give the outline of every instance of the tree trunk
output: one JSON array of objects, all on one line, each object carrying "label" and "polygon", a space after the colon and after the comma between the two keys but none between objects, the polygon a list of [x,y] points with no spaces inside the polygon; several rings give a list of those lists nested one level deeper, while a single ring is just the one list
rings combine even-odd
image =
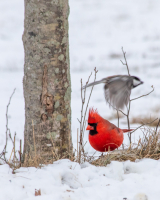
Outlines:
[{"label": "tree trunk", "polygon": [[24,28],[23,41],[25,53],[24,76],[23,81],[25,104],[25,120],[24,143],[24,153],[33,155],[33,152],[43,157],[43,162],[52,162],[53,158],[56,154],[60,158],[64,157],[65,152],[72,152],[71,133],[71,107],[70,109],[71,91],[69,57],[68,30],[68,17],[69,11],[68,0],[25,0],[25,13]]}]

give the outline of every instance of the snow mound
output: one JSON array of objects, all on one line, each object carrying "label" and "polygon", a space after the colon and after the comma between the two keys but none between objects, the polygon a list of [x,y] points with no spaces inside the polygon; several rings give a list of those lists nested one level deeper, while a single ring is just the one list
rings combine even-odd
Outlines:
[{"label": "snow mound", "polygon": [[[16,171],[16,174],[12,174],[12,172],[8,165],[0,165],[0,181],[1,199],[6,200],[20,200],[25,199],[30,200],[35,199],[35,190],[41,190],[41,196],[37,196],[36,199],[46,200],[50,199],[61,200],[86,200],[90,199],[97,200],[122,200],[126,198],[129,200],[160,200],[160,192],[159,188],[160,182],[160,161],[156,161],[151,159],[144,159],[134,163],[129,161],[121,162],[114,161],[105,167],[96,167],[86,162],[86,163],[80,165],[67,159],[64,159],[39,169],[33,167],[27,168],[22,167]],[[130,171],[126,173],[126,169]]]}]

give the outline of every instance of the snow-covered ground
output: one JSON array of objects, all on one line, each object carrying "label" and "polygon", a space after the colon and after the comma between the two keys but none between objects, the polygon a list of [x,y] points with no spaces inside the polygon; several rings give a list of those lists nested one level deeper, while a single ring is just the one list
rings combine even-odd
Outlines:
[{"label": "snow-covered ground", "polygon": [[[2,200],[20,200],[24,199],[31,200],[35,199],[44,200],[91,200],[122,200],[126,197],[126,200],[160,200],[160,192],[159,188],[160,182],[160,161],[158,161],[147,159],[133,163],[129,161],[123,162],[125,163],[115,161],[106,167],[96,167],[88,163],[80,164],[66,160],[58,161],[41,169],[31,168],[21,168],[16,171],[16,174],[12,174],[11,171],[7,165],[0,166],[0,195]],[[35,190],[41,190],[41,196],[35,197]]]},{"label": "snow-covered ground", "polygon": [[[73,144],[76,149],[77,137],[77,129],[79,125],[77,120],[80,116],[81,103],[80,94],[80,78],[85,83],[90,73],[96,65],[98,71],[97,80],[109,75],[120,74],[127,74],[126,67],[120,62],[123,58],[121,49],[122,45],[127,53],[127,59],[130,69],[130,73],[139,77],[144,81],[143,85],[138,87],[132,91],[131,99],[151,91],[151,84],[156,88],[154,92],[148,96],[133,102],[131,106],[131,117],[145,116],[159,117],[160,109],[160,89],[159,85],[160,65],[160,29],[159,22],[160,14],[159,10],[160,6],[160,1],[146,0],[123,0],[119,1],[115,0],[110,1],[108,0],[70,0],[70,13],[69,22],[71,78],[72,86],[72,134]],[[143,192],[147,194],[150,200],[160,200],[160,194],[157,187],[160,179],[160,170],[159,161],[145,160],[138,163],[120,163],[114,162],[110,165],[106,167],[97,167],[86,165],[86,168],[82,168],[77,164],[64,161],[46,167],[41,170],[32,169],[20,169],[22,177],[17,174],[13,176],[7,166],[0,166],[0,174],[4,176],[0,180],[0,191],[3,191],[3,199],[28,199],[30,200],[34,198],[34,189],[41,189],[42,193],[42,197],[35,197],[43,200],[49,197],[56,200],[63,199],[98,199],[117,200],[125,198],[132,199],[136,193]],[[24,6],[22,0],[9,0],[5,1],[0,1],[0,90],[0,152],[5,144],[5,118],[6,106],[13,89],[16,88],[9,110],[9,125],[12,134],[17,133],[16,145],[19,146],[19,139],[23,139],[24,119],[24,105],[22,79],[23,75],[24,53],[22,40],[24,13]],[[94,88],[89,107],[93,106],[98,109],[100,115],[107,119],[115,115],[115,111],[109,109],[104,100],[103,86],[99,85]],[[126,119],[122,117],[120,127],[125,129],[127,126]],[[86,147],[86,151],[90,153],[95,152],[87,142]],[[139,130],[132,138],[136,141],[141,133]],[[68,189],[70,181],[77,188]],[[53,175],[58,173],[55,166],[59,166],[59,176]],[[128,164],[130,172],[126,173],[125,168]],[[76,166],[75,169],[69,169],[70,164]],[[85,140],[87,141],[88,135],[87,130],[85,133]],[[11,145],[8,145],[8,151],[11,152]],[[112,122],[117,124],[117,120],[113,118]],[[65,190],[73,190],[74,192],[65,192]],[[137,127],[134,123],[131,127]],[[127,143],[127,135],[124,142]],[[51,175],[47,178],[46,173]],[[22,178],[24,176],[31,179]],[[11,184],[15,181],[15,185]]]}]

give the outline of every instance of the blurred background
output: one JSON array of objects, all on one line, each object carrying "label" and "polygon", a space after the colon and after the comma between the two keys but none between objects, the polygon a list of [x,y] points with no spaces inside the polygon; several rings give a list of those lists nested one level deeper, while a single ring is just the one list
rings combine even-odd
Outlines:
[{"label": "blurred background", "polygon": [[[69,32],[70,52],[71,83],[72,85],[72,137],[74,146],[76,149],[77,139],[77,129],[80,125],[76,118],[80,118],[81,103],[80,92],[80,83],[81,77],[84,85],[85,84],[91,72],[96,67],[98,71],[97,80],[111,75],[122,74],[127,74],[126,66],[122,65],[120,60],[124,60],[121,48],[123,47],[126,55],[131,75],[137,76],[145,83],[132,91],[131,99],[147,93],[152,90],[152,84],[156,90],[150,95],[132,102],[131,107],[130,120],[135,123],[130,126],[133,128],[137,127],[139,119],[151,119],[159,117],[160,107],[160,31],[159,21],[160,15],[159,9],[160,7],[160,1],[146,0],[120,0],[122,1],[114,0],[70,0]],[[8,124],[12,134],[17,133],[17,145],[19,145],[19,140],[23,139],[24,123],[24,117],[25,113],[24,109],[23,86],[22,80],[23,78],[24,53],[22,39],[24,15],[24,5],[22,0],[9,0],[5,1],[0,1],[0,152],[5,145],[6,111],[6,107],[13,89],[16,88],[16,91],[12,99],[9,109],[9,122]],[[99,85],[94,88],[89,106],[97,108],[100,115],[105,118],[110,120],[117,125],[116,112],[108,107],[105,102],[103,89],[103,85]],[[120,119],[120,128],[127,128],[127,119],[124,117]],[[135,143],[141,134],[140,130],[133,136]],[[86,147],[86,151],[93,153],[94,151],[87,142]],[[86,130],[85,135],[86,142],[89,134]],[[88,87],[87,96],[91,90]],[[126,135],[125,141],[127,144],[128,140]],[[92,74],[91,81],[95,78]],[[10,147],[8,144],[8,150],[11,151]]]}]

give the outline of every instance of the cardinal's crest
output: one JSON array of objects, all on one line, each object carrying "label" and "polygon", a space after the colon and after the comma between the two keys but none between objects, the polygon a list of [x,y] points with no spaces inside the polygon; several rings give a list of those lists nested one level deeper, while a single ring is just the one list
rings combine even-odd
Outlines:
[{"label": "cardinal's crest", "polygon": [[99,121],[101,118],[99,114],[98,113],[97,109],[93,110],[95,109],[91,108],[89,110],[88,123],[92,123],[90,124],[95,123],[99,122]]}]

